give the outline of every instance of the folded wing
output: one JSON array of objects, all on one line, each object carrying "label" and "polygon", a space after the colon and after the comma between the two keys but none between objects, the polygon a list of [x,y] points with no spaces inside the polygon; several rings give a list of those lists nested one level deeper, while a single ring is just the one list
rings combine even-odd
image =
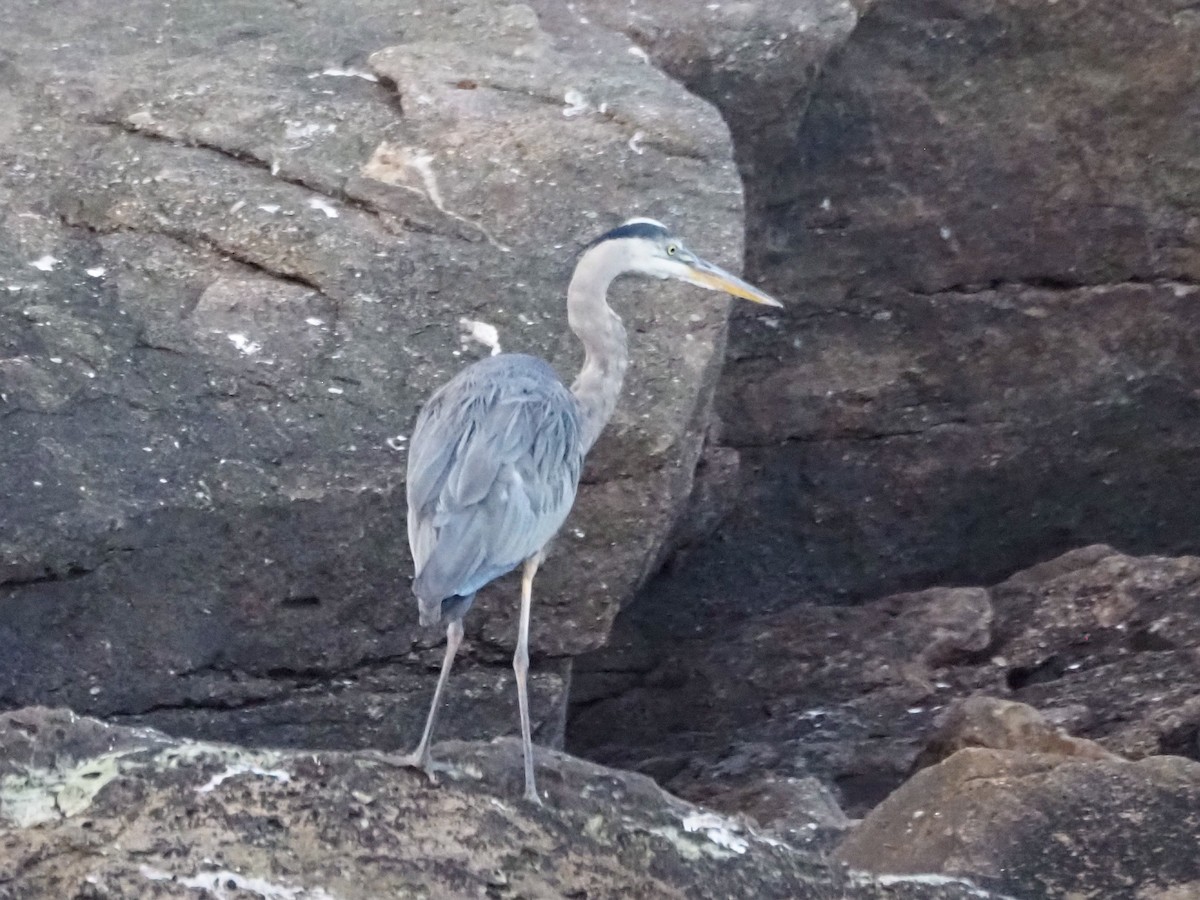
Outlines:
[{"label": "folded wing", "polygon": [[408,530],[415,566],[414,590],[423,607],[432,607],[453,596],[467,596],[540,550],[560,528],[574,501],[582,463],[579,411],[574,398],[546,363],[520,354],[503,354],[474,363],[439,390],[420,413],[410,444],[408,467]]}]

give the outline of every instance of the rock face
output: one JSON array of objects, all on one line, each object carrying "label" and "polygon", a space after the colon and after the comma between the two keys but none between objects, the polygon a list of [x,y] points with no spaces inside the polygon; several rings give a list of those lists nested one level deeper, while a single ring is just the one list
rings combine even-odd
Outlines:
[{"label": "rock face", "polygon": [[853,866],[871,871],[895,873],[968,872],[992,889],[1018,897],[1064,898],[1091,896],[1135,900],[1169,900],[1200,895],[1200,858],[1195,851],[1200,828],[1200,763],[1177,757],[1153,757],[1139,762],[1080,760],[1059,756],[967,748],[917,775],[874,810],[839,847],[836,855]]},{"label": "rock face", "polygon": [[[978,692],[1037,707],[1048,742],[1063,729],[1135,758],[1165,752],[1200,758],[1192,557],[1132,559],[1104,548],[1075,552],[993,588],[918,590],[934,585],[987,584],[1067,550],[1103,540],[1132,553],[1189,554],[1200,548],[1196,466],[1200,224],[1195,148],[1200,145],[1200,17],[1174,0],[808,3],[795,10],[760,2],[712,4],[689,18],[676,0],[583,3],[590,16],[634,36],[656,62],[718,106],[730,124],[747,195],[747,269],[788,304],[778,318],[733,319],[727,368],[717,394],[720,442],[740,456],[741,491],[732,514],[710,538],[695,541],[619,620],[609,646],[576,665],[568,746],[601,761],[637,767],[687,796],[736,805],[764,785],[813,776],[837,787],[848,813],[860,816],[945,748],[924,747],[944,713]],[[1036,724],[1011,710],[996,737]]]},{"label": "rock face", "polygon": [[364,754],[242,750],[227,745],[181,742],[149,730],[116,728],[61,712],[32,709],[0,716],[0,898],[197,898],[277,897],[295,900],[363,900],[380,897],[557,897],[846,898],[850,900],[952,900],[993,896],[967,882],[869,878],[763,838],[737,823],[667,796],[647,779],[590,765],[552,752],[538,754],[547,805],[540,810],[520,801],[519,743],[455,744],[440,748],[451,769],[440,786],[431,786],[423,775],[383,765]]},{"label": "rock face", "polygon": [[[490,349],[459,334],[476,319],[498,327],[502,348],[544,355],[568,378],[581,356],[565,325],[564,289],[581,242],[635,212],[674,221],[704,253],[735,267],[741,255],[741,196],[726,129],[716,112],[637,57],[625,39],[592,27],[560,42],[524,5],[319,2],[292,8],[258,0],[218,7],[135,0],[116,18],[107,4],[34,5],[7,25],[0,77],[0,487],[6,504],[0,543],[0,707],[50,700],[84,711],[226,738],[329,746],[400,745],[415,740],[440,652],[415,627],[404,527],[404,444],[419,403],[454,371]],[[595,647],[654,561],[690,486],[724,343],[726,301],[692,290],[619,286],[635,360],[624,402],[593,458],[576,515],[541,576],[532,647],[544,659]],[[512,728],[516,716],[505,676],[515,625],[511,583],[480,598],[445,732],[476,737]],[[566,665],[552,658],[535,667],[533,708],[548,741],[561,731]]]},{"label": "rock face", "polygon": [[[579,660],[567,748],[588,758],[648,773],[677,794],[724,808],[737,808],[738,799],[781,780],[814,776],[837,789],[848,814],[862,816],[922,765],[931,764],[960,748],[975,746],[1102,758],[1111,752],[1137,758],[1166,753],[1200,759],[1200,630],[1195,612],[1200,599],[1200,558],[1127,557],[1104,546],[1082,549],[1015,575],[993,588],[937,589],[893,596],[852,608],[806,605],[769,616],[748,619],[735,628],[704,625],[704,607],[671,617],[636,603],[618,622],[615,647]],[[670,635],[694,635],[672,647]]]},{"label": "rock face", "polygon": [[1115,0],[808,3],[794,10],[767,3],[725,3],[689,18],[676,0],[641,0],[637,5],[590,3],[589,14],[633,34],[659,64],[719,106],[730,125],[747,188],[747,270],[788,304],[777,319],[733,319],[729,363],[717,397],[725,442],[741,452],[746,481],[740,510],[682,576],[653,590],[647,602],[674,607],[718,582],[761,606],[781,608],[803,598],[864,597],[937,584],[989,581],[1067,549],[1103,540],[1139,554],[1198,551],[1196,396],[1200,213],[1194,148],[1199,144],[1200,26],[1195,10],[1172,0]]}]

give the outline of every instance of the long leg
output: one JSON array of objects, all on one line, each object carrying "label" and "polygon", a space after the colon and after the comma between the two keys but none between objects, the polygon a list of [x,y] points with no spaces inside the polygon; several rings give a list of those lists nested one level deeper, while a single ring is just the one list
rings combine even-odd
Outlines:
[{"label": "long leg", "polygon": [[434,774],[430,750],[433,733],[443,694],[455,656],[463,637],[463,628],[461,619],[452,619],[447,628],[447,645],[440,673],[420,743],[413,753],[401,756],[383,756],[385,760],[394,764],[423,769],[432,778]]},{"label": "long leg", "polygon": [[536,789],[527,688],[528,656],[528,642],[533,580],[541,561],[540,552],[526,560],[524,564],[521,587],[521,601],[518,639],[513,661],[517,684],[522,733],[525,783],[525,799],[540,805],[541,801]]}]

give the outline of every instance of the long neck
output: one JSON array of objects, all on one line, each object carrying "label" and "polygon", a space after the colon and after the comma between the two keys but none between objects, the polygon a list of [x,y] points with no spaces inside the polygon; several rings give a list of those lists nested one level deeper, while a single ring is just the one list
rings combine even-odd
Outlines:
[{"label": "long neck", "polygon": [[584,345],[585,353],[584,363],[571,388],[583,414],[583,444],[585,452],[590,449],[614,412],[621,389],[628,361],[626,333],[619,316],[607,305],[606,295],[609,284],[623,269],[617,246],[602,243],[585,253],[578,264],[569,286],[567,300],[569,325]]}]

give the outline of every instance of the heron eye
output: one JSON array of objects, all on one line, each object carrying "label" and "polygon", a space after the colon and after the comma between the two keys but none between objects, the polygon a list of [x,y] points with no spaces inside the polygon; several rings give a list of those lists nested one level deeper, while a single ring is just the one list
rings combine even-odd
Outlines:
[{"label": "heron eye", "polygon": [[677,245],[671,244],[666,247],[666,251],[668,255],[672,256],[676,254],[677,250]]}]

